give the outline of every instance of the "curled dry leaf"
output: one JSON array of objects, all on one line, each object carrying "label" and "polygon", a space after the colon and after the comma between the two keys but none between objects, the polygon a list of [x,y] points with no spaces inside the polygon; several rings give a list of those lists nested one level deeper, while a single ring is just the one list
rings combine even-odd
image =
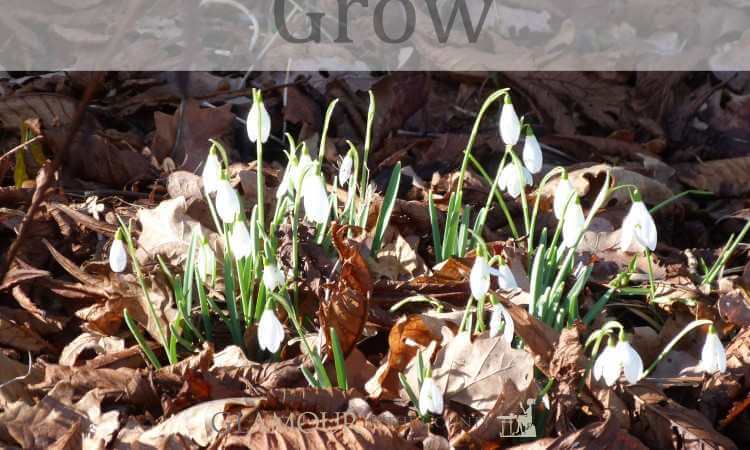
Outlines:
[{"label": "curled dry leaf", "polygon": [[373,282],[365,259],[360,252],[358,245],[355,241],[346,237],[346,233],[350,228],[346,226],[340,226],[334,223],[332,227],[333,241],[341,261],[341,269],[339,277],[332,285],[329,291],[327,300],[321,302],[318,315],[330,349],[332,349],[331,343],[330,328],[334,328],[341,344],[342,350],[345,356],[353,349],[361,335],[368,316],[369,303],[373,287]]},{"label": "curled dry leaf", "polygon": [[639,384],[626,387],[626,392],[633,396],[635,410],[638,418],[633,421],[632,432],[653,448],[670,449],[702,450],[707,448],[719,450],[736,450],[737,446],[729,439],[715,430],[710,422],[701,414],[697,411],[686,408],[669,398],[662,391],[651,385]]},{"label": "curled dry leaf", "polygon": [[[447,342],[437,354],[433,363],[433,378],[444,393],[445,400],[460,403],[485,414],[496,407],[499,395],[505,404],[513,408],[525,402],[528,397],[533,381],[533,360],[525,351],[513,349],[502,336],[490,337],[488,333],[482,334],[472,341],[470,333],[462,332]],[[514,396],[508,392],[498,391],[498,386],[503,386],[508,379],[514,382]]]},{"label": "curled dry leaf", "polygon": [[677,165],[678,176],[681,181],[691,187],[712,192],[719,196],[740,196],[750,192],[750,185],[747,181],[747,174],[750,170],[750,156],[716,160],[712,161]]},{"label": "curled dry leaf", "polygon": [[559,334],[538,319],[530,315],[526,309],[501,298],[500,300],[513,319],[515,326],[515,332],[524,341],[526,349],[534,356],[535,366],[547,375],[550,375],[550,364],[556,352],[556,344]]},{"label": "curled dry leaf", "polygon": [[390,397],[398,396],[400,386],[398,374],[404,371],[409,364],[416,356],[419,349],[427,347],[431,342],[440,342],[442,334],[441,327],[447,325],[445,321],[424,315],[413,315],[401,319],[391,328],[388,339],[389,348],[386,363],[379,368],[375,375],[366,385],[367,392],[373,397],[378,398],[384,395]]},{"label": "curled dry leaf", "polygon": [[125,350],[125,343],[123,339],[118,337],[103,336],[85,332],[77,337],[62,349],[58,363],[62,365],[73,366],[77,365],[78,360],[85,351],[92,351],[98,354],[107,354]]}]

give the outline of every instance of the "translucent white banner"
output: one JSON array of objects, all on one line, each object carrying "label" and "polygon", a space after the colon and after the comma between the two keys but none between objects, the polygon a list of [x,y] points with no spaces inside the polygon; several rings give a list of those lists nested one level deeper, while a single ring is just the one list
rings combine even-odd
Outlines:
[{"label": "translucent white banner", "polygon": [[13,70],[369,70],[750,70],[750,0],[673,1],[635,0],[140,0],[4,0],[0,17],[0,69]]}]

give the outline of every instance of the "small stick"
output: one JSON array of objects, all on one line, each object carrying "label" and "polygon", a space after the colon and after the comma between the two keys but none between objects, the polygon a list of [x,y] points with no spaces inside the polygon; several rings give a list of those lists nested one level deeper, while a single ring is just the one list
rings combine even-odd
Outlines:
[{"label": "small stick", "polygon": [[28,145],[33,143],[41,139],[42,139],[42,135],[38,135],[27,141],[20,144],[9,151],[0,156],[0,163],[5,158],[20,150],[24,148]]}]

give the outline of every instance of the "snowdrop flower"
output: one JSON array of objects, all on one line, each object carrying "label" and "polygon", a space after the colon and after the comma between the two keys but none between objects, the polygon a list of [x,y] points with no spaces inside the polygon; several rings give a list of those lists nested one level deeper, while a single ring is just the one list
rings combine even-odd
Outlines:
[{"label": "snowdrop flower", "polygon": [[607,348],[603,351],[597,359],[594,365],[594,377],[598,380],[603,377],[605,382],[608,386],[613,386],[623,371],[627,381],[632,384],[637,382],[640,379],[643,372],[643,364],[639,355],[625,338],[621,337],[616,345],[613,342],[613,338],[610,338]]},{"label": "snowdrop flower", "polygon": [[266,143],[270,135],[271,121],[270,117],[262,101],[260,102],[254,102],[247,116],[246,123],[247,133],[250,141],[254,143],[260,138],[261,143]]},{"label": "snowdrop flower", "polygon": [[443,410],[443,395],[438,386],[431,377],[426,377],[423,381],[420,391],[419,398],[419,409],[421,415],[425,415],[429,412],[435,414],[442,414]]},{"label": "snowdrop flower", "polygon": [[229,242],[233,256],[237,260],[251,256],[255,253],[254,243],[244,222],[239,220],[233,224],[229,238]]},{"label": "snowdrop flower", "polygon": [[340,185],[343,186],[348,182],[352,174],[353,166],[353,159],[350,152],[348,152],[341,164],[339,168],[339,172],[338,176]]},{"label": "snowdrop flower", "polygon": [[633,384],[639,380],[643,372],[643,363],[641,357],[626,339],[620,339],[615,348],[623,372],[628,383]]},{"label": "snowdrop flower", "polygon": [[209,153],[204,164],[202,175],[202,179],[205,192],[208,194],[216,192],[219,185],[221,172],[221,166],[215,151],[212,149]]},{"label": "snowdrop flower", "polygon": [[543,157],[542,151],[540,145],[531,128],[528,126],[523,149],[522,156],[525,167],[533,174],[537,173],[542,169]]},{"label": "snowdrop flower", "polygon": [[494,338],[499,334],[502,325],[504,322],[503,337],[507,343],[511,344],[514,334],[514,323],[512,318],[506,309],[501,304],[497,304],[492,311],[490,321],[490,336]]},{"label": "snowdrop flower", "polygon": [[562,233],[563,237],[562,246],[566,248],[571,248],[575,246],[584,227],[585,219],[583,211],[579,200],[577,197],[575,201],[571,201],[566,210],[562,228]]},{"label": "snowdrop flower", "polygon": [[205,283],[207,276],[215,274],[216,264],[216,258],[214,253],[209,244],[201,238],[199,245],[198,243],[197,266],[198,274],[200,281]]},{"label": "snowdrop flower", "polygon": [[276,195],[277,200],[281,199],[289,192],[293,189],[291,179],[295,170],[293,166],[294,162],[290,161],[283,175],[282,179],[277,188]]},{"label": "snowdrop flower", "polygon": [[225,179],[219,181],[217,189],[215,202],[216,210],[219,216],[224,223],[233,223],[240,211],[240,203],[238,195],[229,181]]},{"label": "snowdrop flower", "polygon": [[306,147],[303,147],[302,153],[298,161],[295,166],[292,179],[294,189],[299,189],[303,181],[303,177],[314,172],[314,163],[307,150]]},{"label": "snowdrop flower", "polygon": [[480,300],[484,298],[490,287],[490,267],[487,260],[484,256],[476,256],[473,266],[470,273],[470,287],[473,298]]},{"label": "snowdrop flower", "polygon": [[574,203],[577,198],[577,193],[571,182],[569,180],[566,172],[563,172],[554,193],[553,205],[553,209],[555,216],[558,220],[562,220],[567,206]]},{"label": "snowdrop flower", "polygon": [[125,270],[127,263],[127,254],[126,247],[121,234],[121,230],[117,230],[115,237],[110,247],[109,254],[109,264],[112,271],[118,273],[122,272]]},{"label": "snowdrop flower", "polygon": [[490,268],[490,273],[498,277],[498,283],[500,288],[506,290],[511,290],[517,288],[518,286],[514,276],[510,268],[506,263],[502,262],[497,269]]},{"label": "snowdrop flower", "polygon": [[628,251],[634,242],[639,250],[647,248],[652,251],[655,250],[657,242],[657,231],[655,223],[648,209],[640,199],[640,195],[636,193],[634,201],[622,224],[620,247],[622,251]]},{"label": "snowdrop flower", "polygon": [[308,174],[304,178],[302,185],[302,194],[306,217],[310,220],[317,223],[325,223],[329,215],[328,195],[326,190],[325,183],[321,175],[315,172],[315,168],[311,168]]},{"label": "snowdrop flower", "polygon": [[262,350],[266,350],[272,353],[276,353],[284,339],[285,335],[284,329],[281,323],[271,309],[266,309],[261,316],[258,326],[258,339],[259,345]]},{"label": "snowdrop flower", "polygon": [[726,357],[725,350],[716,331],[715,325],[710,325],[708,333],[703,347],[701,353],[701,368],[707,373],[711,374],[717,372],[717,371],[723,373],[726,371]]},{"label": "snowdrop flower", "polygon": [[281,286],[285,282],[285,278],[283,272],[274,264],[266,264],[263,270],[263,282],[266,288],[270,291],[275,291],[277,287]]},{"label": "snowdrop flower", "polygon": [[525,167],[521,166],[521,171],[524,177],[523,184],[519,178],[519,171],[513,162],[507,164],[502,170],[498,179],[497,184],[500,189],[507,192],[511,197],[516,198],[522,193],[525,185],[533,185],[533,180],[529,171]]},{"label": "snowdrop flower", "polygon": [[501,112],[499,124],[501,138],[506,145],[516,145],[520,137],[521,127],[520,121],[512,103],[509,95],[506,95]]},{"label": "snowdrop flower", "polygon": [[601,353],[595,362],[593,370],[594,379],[599,380],[603,377],[605,382],[608,386],[612,386],[616,382],[621,370],[620,367],[618,353],[612,337],[610,337],[606,348]]}]

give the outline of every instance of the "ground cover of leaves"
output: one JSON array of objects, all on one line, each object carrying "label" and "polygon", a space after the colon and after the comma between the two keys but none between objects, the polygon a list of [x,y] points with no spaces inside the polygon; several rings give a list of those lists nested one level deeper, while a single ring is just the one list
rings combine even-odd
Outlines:
[{"label": "ground cover of leaves", "polygon": [[[750,76],[745,73],[402,73],[383,75],[360,73],[257,73],[243,86],[243,74],[69,73],[0,77],[0,150],[15,149],[29,131],[43,138],[0,159],[0,250],[6,272],[0,280],[0,444],[9,448],[432,448],[588,448],[733,449],[750,447],[750,298],[750,266],[745,245],[740,245],[714,288],[700,287],[700,260],[713,264],[727,239],[750,218],[750,152]],[[332,179],[348,141],[364,142],[369,89],[378,100],[369,166],[378,192],[370,212],[374,223],[392,167],[399,161],[403,169],[399,195],[378,260],[362,257],[369,235],[334,231],[336,247],[327,253],[314,243],[314,230],[301,223],[300,310],[318,326],[336,327],[345,346],[349,390],[309,388],[299,368],[312,366],[297,342],[287,341],[276,360],[257,362],[257,332],[250,327],[244,337],[245,349],[232,345],[228,331],[218,328],[214,340],[161,370],[149,367],[122,319],[126,307],[151,338],[177,315],[173,297],[156,261],[158,254],[173,268],[183,263],[193,228],[213,229],[197,172],[215,138],[231,150],[231,178],[249,209],[257,199],[254,147],[248,142],[243,121],[250,106],[249,85],[262,89],[273,122],[264,170],[269,207],[283,172],[283,132],[288,131],[317,150],[326,105],[334,98],[342,99],[332,119],[323,171]],[[593,326],[578,324],[559,333],[529,315],[523,304],[528,285],[523,247],[514,240],[498,207],[489,212],[485,240],[508,257],[521,289],[497,295],[513,318],[523,349],[512,348],[498,336],[455,334],[469,295],[468,276],[474,255],[436,265],[426,198],[431,190],[441,213],[445,213],[474,117],[488,93],[506,85],[542,143],[546,168],[564,165],[586,208],[591,204],[608,169],[617,183],[636,185],[651,206],[689,188],[714,192],[714,196],[685,197],[654,213],[660,240],[654,256],[659,304],[647,305],[645,297],[617,292]],[[705,330],[683,341],[649,376],[637,384],[608,388],[585,373],[590,360],[582,343],[608,316],[625,324],[646,366],[690,320],[713,319],[726,347],[728,371],[710,376],[696,369]],[[577,256],[594,270],[579,303],[584,314],[631,259],[615,247],[629,199],[623,190],[614,195],[584,237]],[[138,251],[159,316],[150,318],[141,289],[131,272],[111,273],[105,256],[117,227],[116,214],[135,224]],[[415,381],[417,347],[429,359],[445,397],[445,412],[428,423],[419,420],[399,384],[399,373]],[[544,402],[534,402],[535,439],[502,438],[499,417],[515,414],[541,391],[540,374],[556,379]],[[473,154],[493,174],[503,150],[495,109],[481,125]],[[475,172],[468,171],[463,201],[481,207],[490,189]],[[281,263],[291,265],[291,229],[279,229]],[[541,224],[550,223],[552,183],[543,194]],[[86,90],[92,97],[79,128],[76,123],[76,106]],[[6,258],[21,226],[27,227],[12,261]],[[646,260],[637,260],[638,280],[647,287]],[[432,302],[412,302],[392,312],[391,307],[408,298],[430,298]],[[505,197],[514,218],[521,215],[520,201]],[[35,197],[40,208],[27,214]]]}]

